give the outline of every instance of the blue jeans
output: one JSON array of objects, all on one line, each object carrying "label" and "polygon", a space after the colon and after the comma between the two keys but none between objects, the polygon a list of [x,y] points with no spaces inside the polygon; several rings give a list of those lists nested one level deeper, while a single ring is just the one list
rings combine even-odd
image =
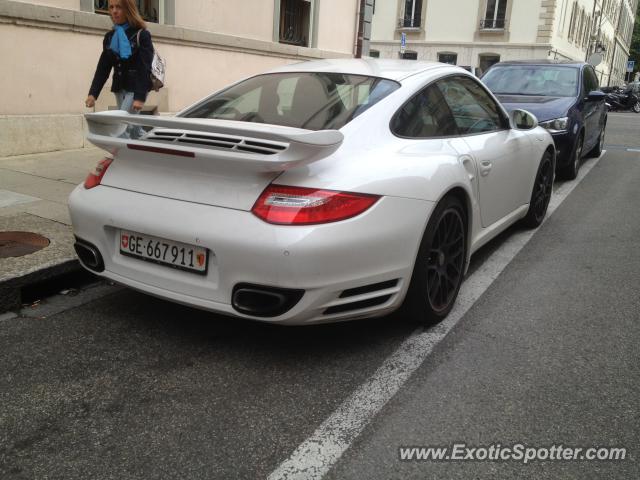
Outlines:
[{"label": "blue jeans", "polygon": [[[124,110],[131,114],[140,114],[132,108],[134,100],[134,92],[130,92],[125,90],[120,91],[115,93],[118,110]],[[142,127],[129,125],[126,131],[120,136],[123,138],[137,139],[146,134]]]}]

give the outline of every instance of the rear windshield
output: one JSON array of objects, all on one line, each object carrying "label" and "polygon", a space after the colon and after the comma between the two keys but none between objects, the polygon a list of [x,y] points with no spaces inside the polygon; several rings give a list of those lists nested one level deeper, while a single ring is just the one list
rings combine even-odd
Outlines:
[{"label": "rear windshield", "polygon": [[331,129],[338,129],[398,88],[399,84],[390,80],[366,76],[334,73],[306,73],[280,73],[260,75],[246,80],[223,91],[197,105],[183,116],[189,118],[209,118],[273,124],[314,130]]},{"label": "rear windshield", "polygon": [[579,69],[567,66],[525,65],[507,65],[494,67],[488,71],[482,80],[494,94],[515,95],[534,95],[568,97],[576,96],[578,91],[578,79]]}]

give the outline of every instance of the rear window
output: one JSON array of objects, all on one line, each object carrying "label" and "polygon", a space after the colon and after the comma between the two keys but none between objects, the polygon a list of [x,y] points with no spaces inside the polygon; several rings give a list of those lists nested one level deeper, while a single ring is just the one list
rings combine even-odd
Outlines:
[{"label": "rear window", "polygon": [[483,83],[495,94],[512,95],[531,95],[569,97],[577,96],[579,81],[578,82],[580,69],[568,66],[524,65],[504,65],[491,68],[482,79]]},{"label": "rear window", "polygon": [[366,76],[331,73],[305,73],[281,73],[260,75],[246,80],[223,91],[197,105],[182,116],[189,118],[208,118],[272,124],[313,130],[338,129],[400,87],[395,81]]}]

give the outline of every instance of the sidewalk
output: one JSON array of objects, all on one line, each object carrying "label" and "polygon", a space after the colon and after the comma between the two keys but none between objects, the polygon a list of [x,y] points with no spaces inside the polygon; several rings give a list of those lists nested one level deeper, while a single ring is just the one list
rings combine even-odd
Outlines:
[{"label": "sidewalk", "polygon": [[[73,247],[74,242],[67,205],[68,196],[78,183],[83,182],[87,174],[102,157],[102,151],[96,148],[81,149],[0,158],[0,313],[20,307],[20,292],[26,286],[80,269]],[[10,256],[23,246],[1,237],[7,232],[26,232],[41,235],[50,241],[48,245],[36,252],[18,256]]]}]

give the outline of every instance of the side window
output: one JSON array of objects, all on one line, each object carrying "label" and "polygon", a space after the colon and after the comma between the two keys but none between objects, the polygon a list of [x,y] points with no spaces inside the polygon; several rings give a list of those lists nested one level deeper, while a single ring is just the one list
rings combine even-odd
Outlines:
[{"label": "side window", "polygon": [[436,83],[451,111],[460,134],[472,134],[495,131],[505,128],[505,122],[497,104],[475,80],[465,77],[450,77]]},{"label": "side window", "polygon": [[451,113],[439,90],[433,85],[424,89],[410,100],[396,113],[391,122],[391,129],[393,133],[401,137],[420,138],[432,138],[456,135],[457,130]]},{"label": "side window", "polygon": [[597,77],[594,72],[590,67],[585,67],[583,71],[584,93],[585,96],[589,94],[592,91],[599,89],[599,83]]},{"label": "side window", "polygon": [[258,107],[262,92],[262,88],[258,88],[253,90],[243,97],[231,102],[228,106],[232,112],[234,108],[235,109],[242,114],[245,114],[251,112],[255,112]]}]

